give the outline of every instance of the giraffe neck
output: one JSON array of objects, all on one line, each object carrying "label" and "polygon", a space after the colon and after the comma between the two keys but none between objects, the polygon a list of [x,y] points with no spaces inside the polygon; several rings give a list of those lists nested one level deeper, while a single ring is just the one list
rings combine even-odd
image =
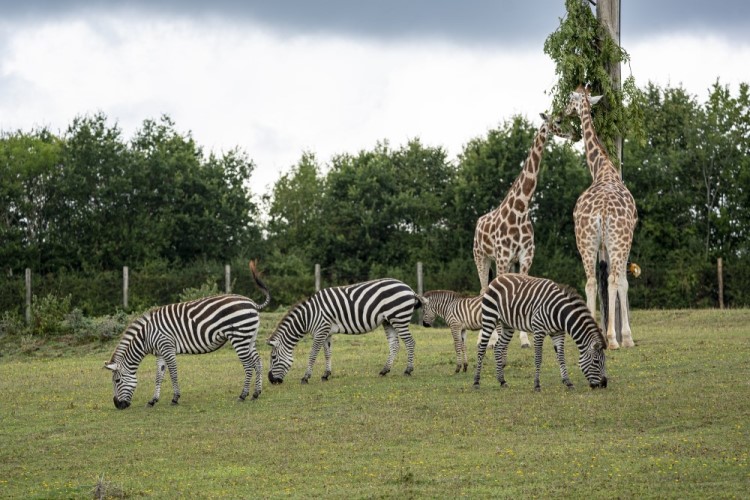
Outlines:
[{"label": "giraffe neck", "polygon": [[616,171],[601,143],[595,131],[591,114],[591,106],[589,101],[584,93],[580,117],[581,121],[585,150],[587,164],[593,179],[596,180],[602,176]]},{"label": "giraffe neck", "polygon": [[545,121],[537,131],[532,146],[526,159],[522,170],[512,186],[510,191],[514,196],[516,203],[523,202],[525,209],[528,209],[529,202],[534,193],[537,183],[537,178],[539,171],[542,156],[548,133],[548,125]]}]

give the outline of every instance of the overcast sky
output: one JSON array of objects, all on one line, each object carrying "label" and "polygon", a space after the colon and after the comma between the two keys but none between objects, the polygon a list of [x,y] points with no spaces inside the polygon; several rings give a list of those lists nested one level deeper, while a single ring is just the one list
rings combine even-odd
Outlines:
[{"label": "overcast sky", "polygon": [[[555,83],[554,65],[543,52],[543,43],[564,14],[564,0],[339,0],[193,1],[0,0],[0,130],[7,132],[45,127],[62,134],[76,116],[103,111],[129,140],[144,120],[170,114],[181,133],[191,133],[199,145],[218,154],[234,147],[244,149],[257,165],[251,182],[256,193],[263,193],[307,151],[314,152],[323,166],[333,154],[369,149],[385,138],[395,148],[418,136],[424,144],[444,147],[452,160],[469,141],[518,113],[538,123],[538,114],[551,105],[547,92]],[[624,77],[632,72],[640,86],[652,81],[660,85],[682,86],[703,101],[716,78],[736,92],[740,82],[750,82],[750,3],[746,0],[622,0],[622,44],[632,57],[630,67],[623,67]]]}]

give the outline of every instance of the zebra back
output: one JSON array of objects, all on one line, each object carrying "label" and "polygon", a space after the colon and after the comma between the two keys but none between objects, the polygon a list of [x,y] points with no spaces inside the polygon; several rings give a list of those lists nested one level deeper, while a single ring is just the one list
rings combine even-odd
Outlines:
[{"label": "zebra back", "polygon": [[491,283],[483,301],[483,310],[491,315],[495,315],[502,324],[513,329],[540,332],[553,332],[564,331],[569,333],[577,343],[582,342],[588,344],[598,342],[606,346],[606,339],[587,307],[586,303],[574,289],[547,279],[512,273],[507,273],[498,277]]},{"label": "zebra back", "polygon": [[449,326],[454,324],[469,329],[475,330],[480,328],[481,324],[481,310],[482,296],[467,296],[454,291],[446,290],[435,290],[427,292],[423,295],[427,302],[424,306],[425,312],[423,320],[425,324],[431,324],[435,316],[439,316],[443,318]]}]

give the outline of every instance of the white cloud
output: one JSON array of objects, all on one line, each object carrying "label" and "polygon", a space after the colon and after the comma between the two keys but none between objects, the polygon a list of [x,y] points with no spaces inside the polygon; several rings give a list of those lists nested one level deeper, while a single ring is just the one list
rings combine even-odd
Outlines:
[{"label": "white cloud", "polygon": [[[253,178],[254,192],[261,193],[302,156],[302,151],[313,151],[323,163],[334,154],[370,149],[378,140],[387,139],[396,147],[417,136],[426,144],[445,147],[451,158],[459,153],[463,144],[519,113],[535,122],[551,103],[545,92],[555,83],[554,67],[540,47],[523,51],[458,46],[446,42],[405,40],[391,43],[323,35],[292,36],[279,34],[249,23],[226,24],[211,19],[199,21],[159,18],[115,17],[104,15],[28,26],[0,26],[0,36],[6,40],[0,60],[0,128],[7,131],[47,125],[54,130],[65,129],[76,115],[102,111],[121,126],[127,139],[145,119],[170,114],[180,131],[192,131],[197,143],[217,153],[239,145],[258,165]],[[748,81],[744,64],[749,58],[747,46],[733,47],[716,39],[659,38],[628,47],[637,83],[682,84],[702,99],[706,89],[720,75],[724,83]]]}]

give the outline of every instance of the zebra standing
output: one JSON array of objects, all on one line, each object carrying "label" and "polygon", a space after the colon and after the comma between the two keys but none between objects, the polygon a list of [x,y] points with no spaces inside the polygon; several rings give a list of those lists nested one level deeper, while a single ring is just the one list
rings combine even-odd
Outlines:
[{"label": "zebra standing", "polygon": [[583,299],[572,289],[549,280],[518,274],[503,274],[491,282],[482,300],[482,326],[481,339],[478,349],[474,386],[478,389],[483,359],[490,336],[500,324],[501,332],[494,350],[498,382],[505,387],[504,369],[507,359],[507,346],[512,338],[514,329],[522,329],[533,333],[535,353],[535,390],[540,390],[539,378],[542,355],[542,345],[546,334],[550,334],[553,339],[563,381],[568,387],[573,387],[567,376],[563,350],[564,332],[571,335],[579,350],[579,364],[591,388],[607,387],[604,350],[607,346],[606,340]]},{"label": "zebra standing", "polygon": [[[434,290],[423,293],[423,326],[430,328],[437,316],[442,317],[450,329],[453,339],[457,359],[455,372],[467,371],[468,365],[466,343],[466,330],[481,330],[482,295],[469,297],[463,296],[456,292],[447,290]],[[490,349],[495,345],[498,335],[496,330],[488,341]],[[477,337],[477,344],[481,340],[481,336]]]},{"label": "zebra standing", "polygon": [[293,362],[293,351],[296,345],[305,334],[311,332],[313,340],[307,369],[301,381],[307,384],[320,347],[324,350],[326,365],[322,380],[327,380],[331,374],[331,335],[335,333],[352,334],[363,334],[371,331],[383,324],[389,345],[389,356],[379,375],[385,375],[391,370],[392,364],[399,349],[399,337],[407,348],[407,367],[404,373],[409,376],[413,370],[413,363],[415,342],[409,330],[409,325],[414,309],[420,307],[421,302],[413,290],[401,281],[387,278],[345,286],[326,288],[319,291],[309,298],[293,307],[281,321],[267,342],[271,347],[269,381],[274,384],[282,383]]},{"label": "zebra standing", "polygon": [[159,400],[161,385],[165,370],[169,369],[173,390],[172,404],[177,404],[180,397],[177,374],[176,354],[202,354],[212,352],[220,348],[229,340],[243,365],[245,373],[244,386],[239,398],[242,402],[248,396],[253,369],[256,373],[255,389],[252,398],[257,399],[262,389],[262,362],[255,345],[259,324],[259,311],[270,303],[270,294],[266,286],[259,278],[254,262],[250,262],[250,269],[257,285],[266,296],[262,305],[240,295],[221,295],[163,306],[146,313],[131,323],[124,333],[110,360],[105,363],[105,368],[111,370],[114,388],[114,406],[120,410],[130,406],[132,397],[137,385],[136,373],[141,362],[148,353],[157,356],[156,383],[154,395],[147,405],[152,406]]}]

